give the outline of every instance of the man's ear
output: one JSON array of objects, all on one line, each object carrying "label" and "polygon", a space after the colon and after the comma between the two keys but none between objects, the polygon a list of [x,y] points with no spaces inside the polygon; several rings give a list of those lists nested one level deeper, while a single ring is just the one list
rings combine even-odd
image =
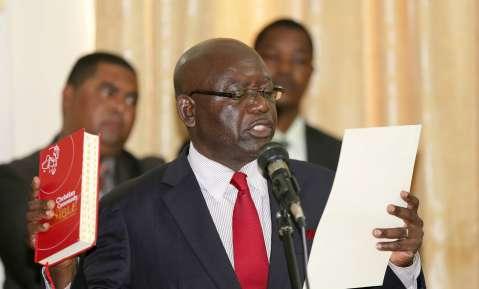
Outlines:
[{"label": "man's ear", "polygon": [[71,108],[74,104],[74,95],[75,90],[73,86],[68,84],[63,88],[62,95],[62,109],[63,115],[71,110]]},{"label": "man's ear", "polygon": [[182,94],[182,95],[177,96],[176,104],[178,113],[181,119],[187,128],[191,128],[195,126],[196,124],[196,119],[195,102],[190,96]]},{"label": "man's ear", "polygon": [[310,68],[308,74],[309,74],[308,77],[309,79],[315,70],[315,68],[313,64],[311,62]]}]

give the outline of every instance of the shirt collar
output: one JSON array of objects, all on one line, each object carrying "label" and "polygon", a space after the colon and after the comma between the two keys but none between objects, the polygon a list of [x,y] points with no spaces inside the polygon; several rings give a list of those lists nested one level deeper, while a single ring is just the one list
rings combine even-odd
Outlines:
[{"label": "shirt collar", "polygon": [[[234,187],[229,183],[235,171],[213,160],[208,158],[197,151],[192,142],[190,142],[188,157],[188,161],[202,190],[206,190],[210,194],[217,200],[223,198],[229,187]],[[253,160],[240,169],[240,171],[246,174],[248,183],[249,186],[258,188],[261,196],[267,195],[268,193],[266,180],[261,173],[261,171],[257,163],[257,160]]]},{"label": "shirt collar", "polygon": [[285,141],[289,143],[293,143],[305,133],[305,122],[303,118],[299,116],[295,118],[295,119],[287,131],[284,133],[277,129],[274,136],[273,140],[278,141]]}]

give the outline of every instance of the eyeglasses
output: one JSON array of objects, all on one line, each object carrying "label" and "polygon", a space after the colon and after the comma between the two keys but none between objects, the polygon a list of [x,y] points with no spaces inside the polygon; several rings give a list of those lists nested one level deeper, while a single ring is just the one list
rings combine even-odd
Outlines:
[{"label": "eyeglasses", "polygon": [[189,97],[194,94],[198,94],[218,96],[225,97],[237,100],[240,100],[249,97],[255,98],[259,95],[271,102],[275,102],[281,98],[285,91],[284,87],[278,86],[274,86],[272,90],[243,89],[230,92],[222,92],[206,90],[195,90],[189,93]]}]

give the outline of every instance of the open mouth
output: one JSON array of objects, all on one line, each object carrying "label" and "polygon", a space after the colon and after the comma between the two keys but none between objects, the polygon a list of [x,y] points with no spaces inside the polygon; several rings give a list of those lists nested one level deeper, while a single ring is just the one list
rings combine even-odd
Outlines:
[{"label": "open mouth", "polygon": [[250,126],[249,125],[248,131],[250,134],[254,136],[259,138],[263,138],[270,137],[273,133],[274,131],[272,122],[267,120],[261,120],[253,122]]}]

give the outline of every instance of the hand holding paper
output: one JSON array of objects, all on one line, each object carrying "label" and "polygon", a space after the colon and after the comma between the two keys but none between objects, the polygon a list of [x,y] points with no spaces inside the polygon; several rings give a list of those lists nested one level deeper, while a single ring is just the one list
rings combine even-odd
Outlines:
[{"label": "hand holding paper", "polygon": [[377,249],[384,251],[393,251],[390,261],[397,266],[402,267],[410,266],[413,261],[414,255],[418,250],[421,245],[424,233],[423,230],[423,222],[417,212],[419,204],[419,200],[409,192],[403,191],[401,193],[401,197],[407,204],[406,208],[397,206],[390,204],[387,208],[388,213],[402,219],[406,226],[402,227],[383,229],[375,229],[373,233],[375,237],[380,238],[393,239],[392,241],[386,242],[381,242],[377,243]]},{"label": "hand holding paper", "polygon": [[412,194],[400,191],[409,191],[411,182],[421,126],[417,125],[408,126],[386,127],[346,130],[343,140],[339,163],[331,193],[317,229],[308,266],[311,289],[338,289],[379,286],[383,283],[388,260],[401,267],[409,266],[422,241],[423,232],[422,222],[417,213],[419,202]]}]

